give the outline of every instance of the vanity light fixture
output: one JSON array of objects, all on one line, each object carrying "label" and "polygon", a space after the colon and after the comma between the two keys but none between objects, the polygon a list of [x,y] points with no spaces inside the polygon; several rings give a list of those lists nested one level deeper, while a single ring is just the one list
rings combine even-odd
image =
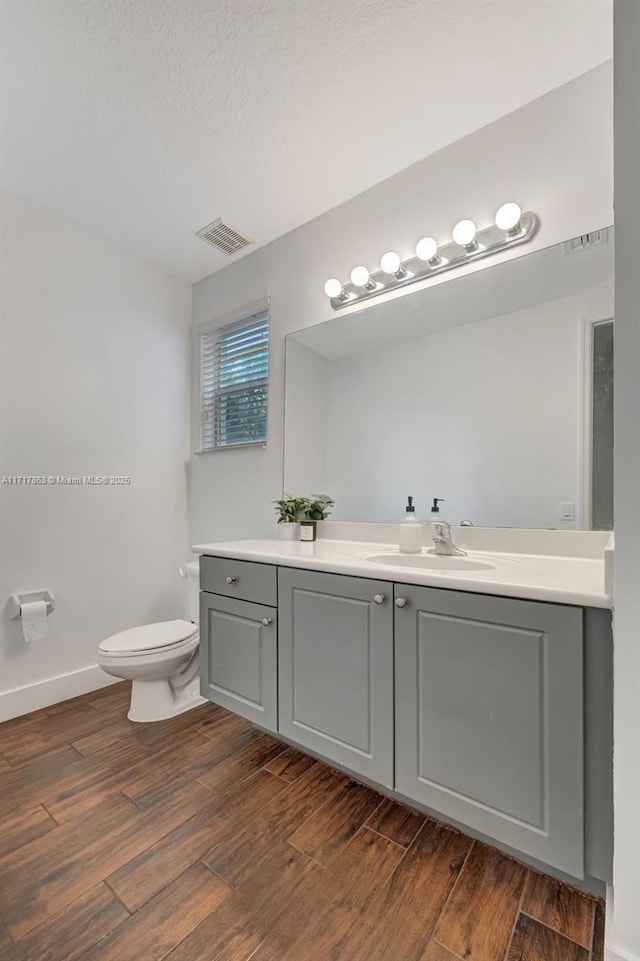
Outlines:
[{"label": "vanity light fixture", "polygon": [[440,266],[443,262],[443,258],[438,255],[438,245],[435,239],[431,237],[424,237],[416,244],[416,254],[417,258],[426,262],[433,267]]},{"label": "vanity light fixture", "polygon": [[324,293],[331,299],[336,299],[342,301],[347,300],[349,296],[345,290],[341,282],[335,278],[329,278],[324,285]]},{"label": "vanity light fixture", "polygon": [[464,248],[468,253],[478,249],[478,243],[475,238],[476,238],[477,229],[475,223],[471,220],[465,219],[456,223],[452,231],[452,237],[455,244]]},{"label": "vanity light fixture", "polygon": [[406,269],[402,266],[400,257],[395,251],[389,251],[381,257],[380,264],[380,268],[384,273],[394,275],[397,279],[401,279],[405,277],[407,273]]},{"label": "vanity light fixture", "polygon": [[509,234],[514,234],[519,232],[521,228],[521,218],[522,212],[520,206],[514,202],[507,202],[498,209],[495,216],[495,223],[498,228],[505,231]]},{"label": "vanity light fixture", "polygon": [[351,282],[355,287],[359,287],[371,292],[377,288],[375,281],[371,280],[370,273],[367,267],[362,265],[358,265],[352,269],[350,276]]},{"label": "vanity light fixture", "polygon": [[469,261],[490,255],[531,240],[537,232],[539,221],[534,212],[523,212],[517,203],[510,201],[500,206],[496,213],[494,223],[478,230],[473,220],[464,219],[454,225],[451,241],[439,245],[433,237],[426,236],[419,240],[415,249],[415,255],[403,261],[395,251],[387,251],[380,260],[380,269],[371,273],[365,265],[358,265],[351,271],[350,282],[344,283],[333,277],[324,284],[324,291],[335,310],[415,282],[428,279],[437,273],[463,265]]}]

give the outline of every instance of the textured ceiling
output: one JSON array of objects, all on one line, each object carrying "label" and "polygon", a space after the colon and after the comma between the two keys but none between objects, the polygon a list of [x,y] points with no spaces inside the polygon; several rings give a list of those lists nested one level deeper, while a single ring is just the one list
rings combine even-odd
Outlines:
[{"label": "textured ceiling", "polygon": [[2,184],[17,194],[109,238],[173,274],[193,281],[231,262],[192,234],[220,215],[262,245],[357,194],[416,161],[592,68],[612,55],[611,0],[2,0]]}]

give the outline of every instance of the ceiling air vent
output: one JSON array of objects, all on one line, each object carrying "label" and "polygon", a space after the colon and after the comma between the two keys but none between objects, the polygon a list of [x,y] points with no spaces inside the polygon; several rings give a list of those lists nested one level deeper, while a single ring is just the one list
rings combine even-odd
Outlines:
[{"label": "ceiling air vent", "polygon": [[611,228],[607,227],[581,235],[565,242],[565,253],[568,254],[576,253],[595,246],[605,245],[609,243],[611,232]]},{"label": "ceiling air vent", "polygon": [[252,243],[250,239],[246,237],[235,228],[224,222],[221,217],[199,230],[196,235],[207,243],[228,256],[230,256]]}]

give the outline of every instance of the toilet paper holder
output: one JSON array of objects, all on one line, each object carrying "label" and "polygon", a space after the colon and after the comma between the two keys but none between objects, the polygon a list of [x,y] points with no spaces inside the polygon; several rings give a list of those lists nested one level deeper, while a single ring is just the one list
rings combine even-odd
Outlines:
[{"label": "toilet paper holder", "polygon": [[11,617],[13,619],[21,618],[22,612],[22,605],[28,603],[43,600],[46,602],[47,615],[55,609],[55,595],[48,589],[43,590],[13,593],[10,595]]}]

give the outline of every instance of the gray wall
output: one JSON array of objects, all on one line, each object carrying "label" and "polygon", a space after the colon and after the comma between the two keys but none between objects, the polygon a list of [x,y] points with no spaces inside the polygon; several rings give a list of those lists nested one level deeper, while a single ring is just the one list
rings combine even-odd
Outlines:
[{"label": "gray wall", "polygon": [[609,940],[612,948],[624,959],[640,959],[640,540],[640,238],[640,3],[627,0],[614,0],[615,95],[615,293],[616,300],[615,369],[615,450],[614,454],[616,553],[614,648],[614,797],[615,823],[614,896],[609,915]]}]

